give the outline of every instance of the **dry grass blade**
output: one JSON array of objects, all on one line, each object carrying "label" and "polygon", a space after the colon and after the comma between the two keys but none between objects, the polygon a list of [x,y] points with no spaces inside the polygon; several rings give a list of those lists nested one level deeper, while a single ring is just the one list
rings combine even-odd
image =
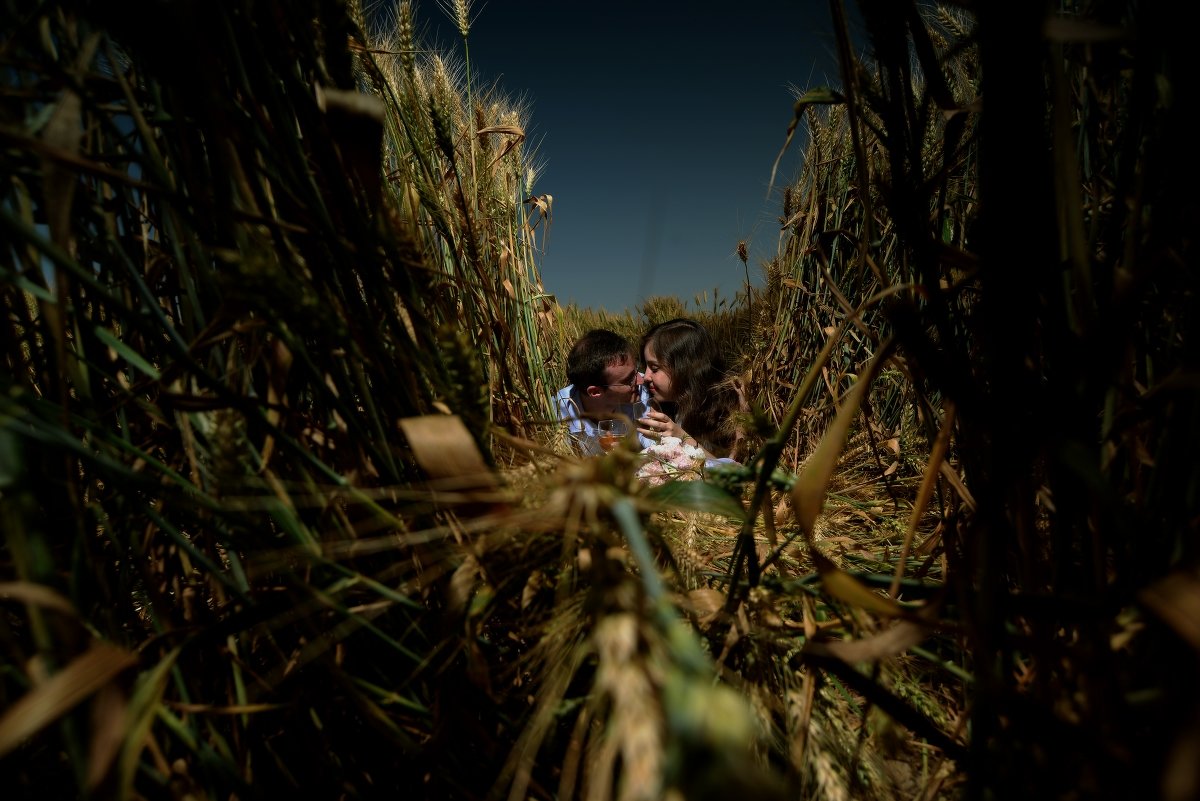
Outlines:
[{"label": "dry grass blade", "polygon": [[913,505],[901,552],[892,584],[889,593],[893,599],[897,597],[908,557],[911,550],[918,524],[932,495],[935,484],[948,449],[955,418],[955,408],[952,403],[947,403],[945,417],[929,458],[916,499]]},{"label": "dry grass blade", "polygon": [[145,749],[158,750],[150,736],[152,727],[162,703],[162,697],[171,673],[175,668],[181,650],[177,648],[163,656],[157,664],[140,675],[127,708],[127,726],[126,737],[120,753],[117,766],[119,791],[117,797],[132,797],[132,789],[140,756]]},{"label": "dry grass blade", "polygon": [[827,105],[843,103],[845,99],[839,92],[823,87],[809,90],[794,103],[793,112],[793,117],[788,126],[784,143],[772,166],[768,183],[767,197],[770,198],[779,164],[782,159],[794,136],[795,131],[808,108],[815,105]]},{"label": "dry grass blade", "polygon": [[44,585],[26,581],[0,582],[0,599],[9,599],[63,613],[75,617],[77,613],[74,607],[68,599],[53,589]]},{"label": "dry grass blade", "polygon": [[891,342],[885,342],[840,405],[837,416],[826,432],[816,450],[808,459],[792,490],[793,511],[797,521],[811,545],[811,537],[814,525],[824,503],[830,480],[834,473],[838,459],[845,445],[851,423],[855,420],[872,382],[891,352]]},{"label": "dry grass blade", "polygon": [[0,719],[0,758],[11,751],[24,740],[59,718],[116,677],[119,673],[137,662],[137,657],[123,649],[103,643],[96,643],[87,651],[75,659],[62,670],[43,683],[36,686],[14,703]]}]

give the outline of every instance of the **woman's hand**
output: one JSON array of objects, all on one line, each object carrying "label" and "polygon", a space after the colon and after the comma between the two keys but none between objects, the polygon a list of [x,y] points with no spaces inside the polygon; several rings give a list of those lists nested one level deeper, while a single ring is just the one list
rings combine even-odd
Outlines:
[{"label": "woman's hand", "polygon": [[643,417],[638,419],[638,432],[651,438],[660,439],[665,436],[673,436],[682,440],[687,439],[689,435],[668,415],[660,411],[651,410]]}]

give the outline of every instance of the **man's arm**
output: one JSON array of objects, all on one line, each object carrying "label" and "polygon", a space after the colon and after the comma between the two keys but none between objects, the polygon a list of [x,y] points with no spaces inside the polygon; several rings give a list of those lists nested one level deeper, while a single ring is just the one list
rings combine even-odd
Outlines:
[{"label": "man's arm", "polygon": [[585,456],[600,456],[603,452],[582,416],[579,404],[572,396],[571,386],[560,390],[556,397],[556,405],[558,409],[559,419],[568,423],[568,437],[573,443],[578,454]]}]

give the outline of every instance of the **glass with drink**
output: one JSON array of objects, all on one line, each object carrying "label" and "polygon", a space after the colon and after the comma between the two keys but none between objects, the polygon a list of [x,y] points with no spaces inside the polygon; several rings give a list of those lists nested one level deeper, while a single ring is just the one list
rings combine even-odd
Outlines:
[{"label": "glass with drink", "polygon": [[623,437],[627,434],[628,428],[625,421],[617,419],[604,419],[597,422],[597,438],[600,446],[605,452],[613,450]]}]

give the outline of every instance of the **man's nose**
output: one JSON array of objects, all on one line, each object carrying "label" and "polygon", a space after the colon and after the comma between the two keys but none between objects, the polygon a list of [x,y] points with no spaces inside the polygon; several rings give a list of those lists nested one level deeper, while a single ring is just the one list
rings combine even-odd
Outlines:
[{"label": "man's nose", "polygon": [[633,384],[636,387],[646,382],[646,376],[640,372],[636,372]]}]

